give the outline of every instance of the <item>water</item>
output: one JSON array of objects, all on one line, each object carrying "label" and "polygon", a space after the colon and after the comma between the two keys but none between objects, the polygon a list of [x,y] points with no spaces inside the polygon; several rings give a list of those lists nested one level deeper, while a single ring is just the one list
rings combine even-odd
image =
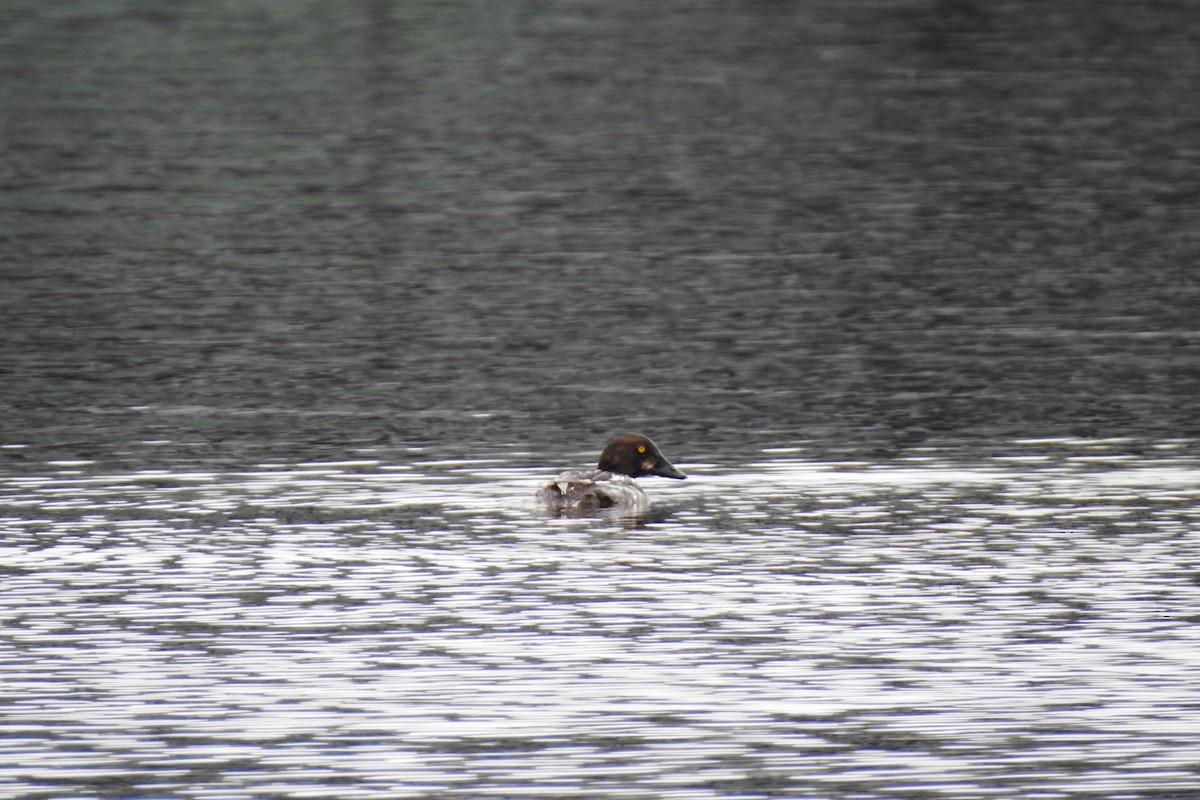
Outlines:
[{"label": "water", "polygon": [[651,520],[561,520],[540,515],[530,500],[541,476],[513,459],[450,463],[413,454],[408,465],[367,457],[339,463],[264,463],[244,473],[95,473],[87,463],[50,463],[44,473],[0,481],[5,577],[0,616],[5,622],[4,784],[22,796],[220,797],[391,796],[426,797],[1042,797],[1195,796],[1199,578],[1192,553],[1200,469],[1168,441],[1154,458],[1122,456],[1126,441],[1014,441],[1008,456],[960,464],[932,451],[889,464],[810,462],[799,453],[773,453],[735,473],[685,461],[689,482],[649,481],[656,506]]},{"label": "water", "polygon": [[[1196,535],[1200,478],[1200,281],[1200,20],[1189,3],[698,2],[173,3],[7,0],[0,18],[0,798],[31,798],[942,798],[1200,798]],[[550,519],[532,504],[535,488],[565,467],[591,465],[606,438],[633,429],[652,435],[688,481],[644,480],[654,506],[645,518]]]}]

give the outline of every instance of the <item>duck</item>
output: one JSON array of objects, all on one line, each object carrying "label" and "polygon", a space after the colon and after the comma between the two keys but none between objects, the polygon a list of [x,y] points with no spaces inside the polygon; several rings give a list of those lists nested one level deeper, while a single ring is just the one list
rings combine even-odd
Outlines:
[{"label": "duck", "polygon": [[652,440],[641,434],[629,433],[618,436],[607,443],[600,455],[596,469],[563,472],[537,492],[538,499],[552,513],[558,515],[583,516],[605,509],[614,509],[621,513],[636,514],[644,512],[650,506],[646,494],[633,479],[641,476],[652,475],[681,480],[688,477],[666,458]]}]

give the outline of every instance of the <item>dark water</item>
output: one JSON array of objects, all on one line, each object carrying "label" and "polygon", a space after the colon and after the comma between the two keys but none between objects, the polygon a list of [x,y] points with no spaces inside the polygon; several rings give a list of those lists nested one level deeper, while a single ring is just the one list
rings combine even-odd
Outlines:
[{"label": "dark water", "polygon": [[[1197,523],[1200,351],[1200,23],[1193,3],[747,2],[272,3],[6,2],[0,13],[0,797],[493,797],[1114,798],[1200,797]],[[548,520],[529,501],[540,479],[592,458],[611,433],[649,432],[691,479],[646,482],[655,507],[647,520]]]}]

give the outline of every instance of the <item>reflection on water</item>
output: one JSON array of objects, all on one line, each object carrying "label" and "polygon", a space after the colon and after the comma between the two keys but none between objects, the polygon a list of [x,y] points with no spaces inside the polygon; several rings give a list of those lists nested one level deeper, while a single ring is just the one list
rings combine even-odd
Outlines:
[{"label": "reflection on water", "polygon": [[[0,798],[617,798],[1198,798],[1197,463],[1198,422],[1198,16],[1188,4],[938,0],[766,2],[173,3],[61,1],[0,3],[0,321]],[[689,481],[645,481],[655,509],[645,520],[549,519],[532,505],[534,489],[617,431],[639,428],[711,464],[684,463]],[[539,458],[505,449],[525,441]]]},{"label": "reflection on water", "polygon": [[503,797],[1031,797],[1191,796],[1198,779],[1193,735],[1200,698],[1200,589],[1191,536],[1199,517],[1200,474],[1184,442],[1163,442],[1137,458],[1123,441],[1017,441],[985,461],[964,462],[930,449],[888,464],[810,462],[801,451],[774,451],[737,473],[683,463],[693,480],[646,482],[658,514],[644,524],[547,518],[531,503],[532,492],[553,468],[522,466],[525,457],[449,462],[390,452],[337,463],[267,463],[242,473],[154,471],[98,475],[88,462],[59,462],[0,480],[0,631],[6,707],[0,720],[0,782],[26,798],[97,792],[120,797],[490,796]]}]

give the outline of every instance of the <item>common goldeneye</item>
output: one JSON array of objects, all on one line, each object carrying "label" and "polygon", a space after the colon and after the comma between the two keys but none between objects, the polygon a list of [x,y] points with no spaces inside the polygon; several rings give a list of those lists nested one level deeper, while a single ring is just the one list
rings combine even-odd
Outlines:
[{"label": "common goldeneye", "polygon": [[640,513],[648,508],[648,500],[644,492],[632,479],[644,475],[655,475],[677,479],[685,479],[686,475],[671,464],[648,437],[638,434],[624,434],[610,441],[603,450],[596,469],[562,473],[538,492],[538,498],[553,514],[582,515],[613,507],[632,513]]}]

